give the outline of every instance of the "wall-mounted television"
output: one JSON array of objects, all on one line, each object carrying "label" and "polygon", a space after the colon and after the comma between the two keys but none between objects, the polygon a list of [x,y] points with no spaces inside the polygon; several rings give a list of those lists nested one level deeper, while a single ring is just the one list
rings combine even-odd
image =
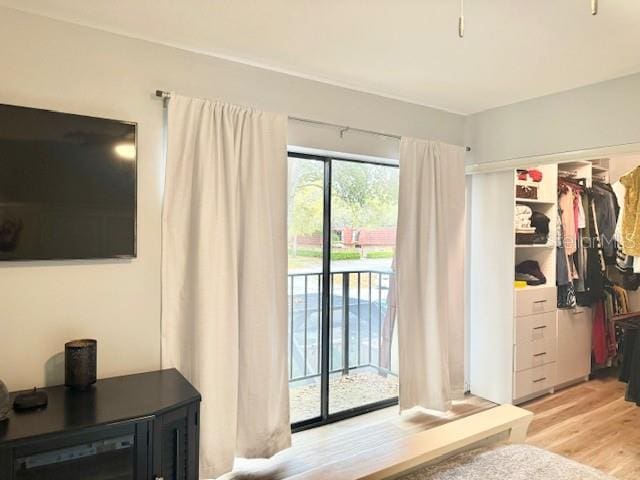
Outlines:
[{"label": "wall-mounted television", "polygon": [[0,104],[0,260],[45,260],[129,258],[136,256],[136,186],[137,156],[135,123],[15,106]]}]

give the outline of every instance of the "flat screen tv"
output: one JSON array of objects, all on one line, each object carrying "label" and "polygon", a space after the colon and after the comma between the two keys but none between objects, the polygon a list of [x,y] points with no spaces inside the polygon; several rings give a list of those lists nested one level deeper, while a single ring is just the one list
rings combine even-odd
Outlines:
[{"label": "flat screen tv", "polygon": [[130,258],[136,256],[136,127],[135,123],[0,104],[0,260],[44,260]]}]

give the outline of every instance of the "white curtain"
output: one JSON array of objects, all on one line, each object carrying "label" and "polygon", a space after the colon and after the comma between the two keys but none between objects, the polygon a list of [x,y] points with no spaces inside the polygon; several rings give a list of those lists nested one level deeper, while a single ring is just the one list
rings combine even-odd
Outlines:
[{"label": "white curtain", "polygon": [[231,470],[235,456],[250,458],[268,457],[290,445],[290,433],[287,364],[287,249],[286,245],[287,189],[286,117],[222,103],[173,95],[168,106],[168,143],[163,221],[162,280],[162,368],[176,367],[202,394],[200,436],[200,471],[203,478],[214,477]]},{"label": "white curtain", "polygon": [[417,406],[442,411],[449,410],[452,399],[462,396],[464,388],[464,267],[465,190],[464,148],[441,143],[402,137],[400,148],[400,181],[396,260],[399,351],[400,403],[401,411]]}]

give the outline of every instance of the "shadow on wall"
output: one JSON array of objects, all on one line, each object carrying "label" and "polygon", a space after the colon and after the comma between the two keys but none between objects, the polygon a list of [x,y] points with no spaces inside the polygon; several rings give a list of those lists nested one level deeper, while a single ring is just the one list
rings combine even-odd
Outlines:
[{"label": "shadow on wall", "polygon": [[45,386],[63,385],[65,381],[65,356],[64,352],[59,352],[51,357],[47,360],[44,367],[45,373]]}]

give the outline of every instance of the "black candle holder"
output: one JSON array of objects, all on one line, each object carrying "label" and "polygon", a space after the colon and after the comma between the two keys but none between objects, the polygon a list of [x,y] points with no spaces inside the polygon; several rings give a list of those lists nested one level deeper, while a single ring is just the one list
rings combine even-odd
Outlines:
[{"label": "black candle holder", "polygon": [[76,390],[85,390],[89,388],[96,382],[97,350],[97,341],[93,339],[82,339],[71,341],[65,344],[65,385]]}]

